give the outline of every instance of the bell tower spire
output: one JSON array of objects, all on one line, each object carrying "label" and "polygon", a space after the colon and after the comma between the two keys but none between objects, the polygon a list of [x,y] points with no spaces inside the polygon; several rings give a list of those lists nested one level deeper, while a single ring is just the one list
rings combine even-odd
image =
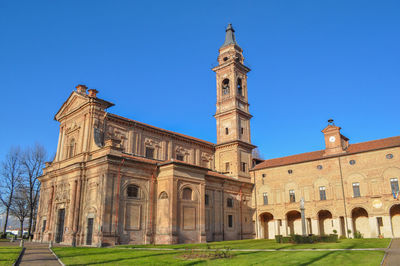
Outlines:
[{"label": "bell tower spire", "polygon": [[249,111],[247,84],[247,73],[251,70],[244,63],[243,51],[239,46],[236,41],[233,28],[230,23],[226,29],[225,41],[219,50],[218,65],[212,70],[216,73],[217,89],[217,100],[215,117],[217,124],[217,144],[215,157],[216,169],[226,174],[239,179],[250,179],[249,170],[252,160],[251,155],[252,149],[256,147],[251,144],[250,129],[250,120],[252,116]]}]

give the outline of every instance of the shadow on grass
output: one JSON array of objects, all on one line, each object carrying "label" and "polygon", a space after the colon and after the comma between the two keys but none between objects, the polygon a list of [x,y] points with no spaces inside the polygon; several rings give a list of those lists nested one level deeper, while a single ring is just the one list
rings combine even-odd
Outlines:
[{"label": "shadow on grass", "polygon": [[[320,252],[325,252],[327,253],[325,253],[320,256],[314,258],[308,261],[298,265],[303,266],[309,265],[313,263],[317,262],[330,255],[336,253],[334,252],[339,252],[337,251],[327,251],[329,252],[323,251]],[[351,249],[353,248],[357,245],[353,244],[349,246],[346,248]]]},{"label": "shadow on grass", "polygon": [[[140,260],[138,259],[145,258],[154,257],[166,255],[174,255],[178,253],[176,252],[171,251],[167,252],[162,252],[161,250],[161,253],[151,254],[145,254],[137,256],[119,258],[117,259],[102,260],[97,262],[81,263],[73,264],[75,263],[68,263],[68,265],[76,265],[74,266],[83,265],[91,265],[102,264],[111,263],[116,264],[117,262],[126,261],[133,265],[137,265],[144,262],[135,262],[135,260]],[[129,253],[123,252],[117,252],[115,253],[108,253],[106,254],[114,255],[120,253],[128,254],[129,256]],[[75,255],[73,256],[68,256],[71,257],[81,257],[81,255]],[[96,255],[101,253],[96,253],[98,254],[88,254],[91,255]],[[67,257],[60,257],[61,260]],[[86,256],[86,253],[82,255]]]}]

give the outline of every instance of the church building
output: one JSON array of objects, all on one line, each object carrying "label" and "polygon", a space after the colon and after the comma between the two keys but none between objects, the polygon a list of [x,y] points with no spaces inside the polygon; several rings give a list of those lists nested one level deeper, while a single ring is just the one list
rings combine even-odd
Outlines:
[{"label": "church building", "polygon": [[400,137],[396,137],[356,144],[349,144],[349,139],[340,134],[340,128],[331,123],[323,130],[326,146],[324,150],[264,161],[251,156],[256,146],[251,142],[247,79],[247,74],[250,70],[244,63],[243,51],[236,42],[233,28],[228,24],[224,44],[219,48],[218,65],[212,69],[216,73],[217,89],[216,110],[217,144],[160,128],[110,113],[108,109],[115,104],[98,97],[98,91],[79,84],[58,111],[54,118],[60,126],[57,150],[54,160],[47,163],[40,178],[41,188],[36,227],[34,235],[35,241],[51,241],[71,245],[102,246],[124,244],[168,244],[263,238],[273,238],[278,234],[300,233],[299,199],[303,198],[306,211],[307,233],[320,234],[338,233],[349,236],[356,231],[363,233],[365,237],[400,236],[400,203],[396,198],[399,190],[398,181],[400,174]]}]

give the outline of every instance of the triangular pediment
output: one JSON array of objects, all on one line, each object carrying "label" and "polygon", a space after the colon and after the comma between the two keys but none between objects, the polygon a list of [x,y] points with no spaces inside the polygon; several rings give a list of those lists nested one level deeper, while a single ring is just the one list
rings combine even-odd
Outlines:
[{"label": "triangular pediment", "polygon": [[335,131],[339,131],[341,128],[337,126],[333,125],[329,125],[321,131],[324,133]]},{"label": "triangular pediment", "polygon": [[74,91],[75,92],[72,92],[68,98],[64,103],[56,114],[54,118],[55,120],[60,121],[60,119],[66,115],[78,109],[83,105],[88,102],[89,98],[89,97],[80,94]]}]

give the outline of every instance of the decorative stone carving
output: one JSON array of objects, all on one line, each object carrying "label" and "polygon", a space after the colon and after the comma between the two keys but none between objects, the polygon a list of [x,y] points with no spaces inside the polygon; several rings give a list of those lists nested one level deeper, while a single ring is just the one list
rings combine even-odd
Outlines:
[{"label": "decorative stone carving", "polygon": [[55,194],[55,202],[59,203],[60,202],[64,202],[69,200],[69,184],[65,183],[60,183],[57,187]]}]

